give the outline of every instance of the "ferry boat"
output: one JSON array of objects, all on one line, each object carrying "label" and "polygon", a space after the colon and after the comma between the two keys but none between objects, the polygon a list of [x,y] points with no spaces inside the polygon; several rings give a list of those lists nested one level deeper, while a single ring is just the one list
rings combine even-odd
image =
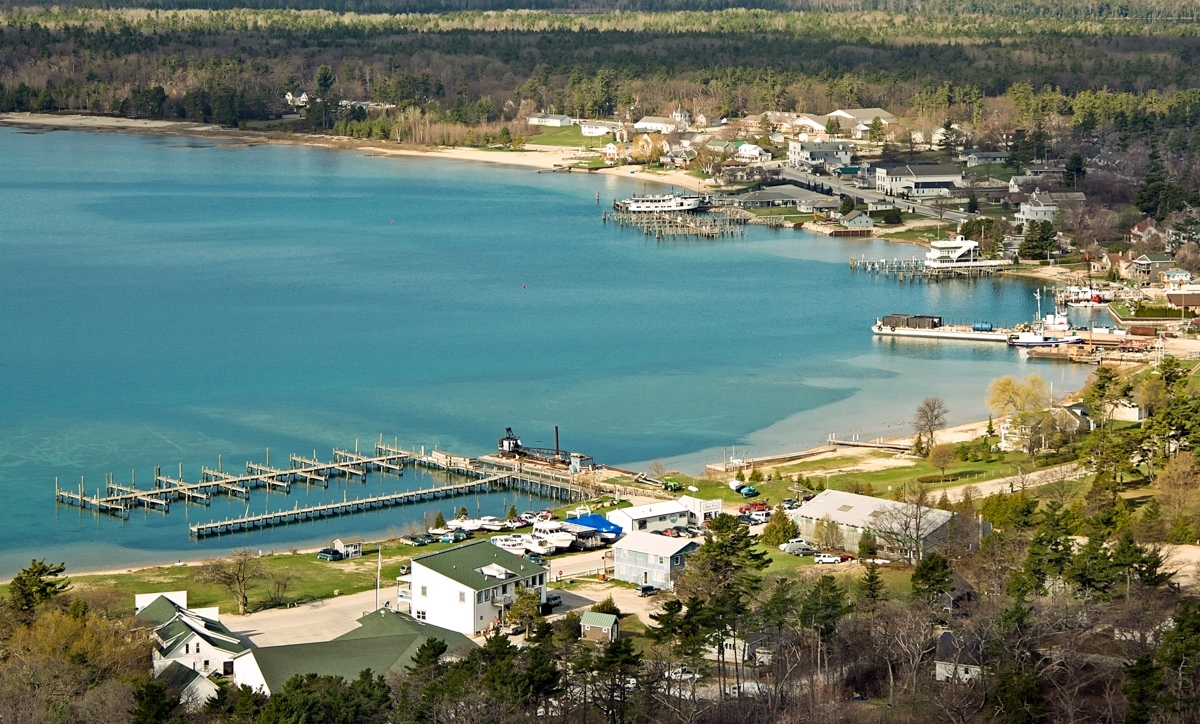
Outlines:
[{"label": "ferry boat", "polygon": [[693,194],[662,194],[660,195],[647,195],[639,196],[635,195],[627,199],[614,201],[614,208],[619,211],[648,213],[665,212],[693,211],[699,208],[703,201],[701,196]]}]

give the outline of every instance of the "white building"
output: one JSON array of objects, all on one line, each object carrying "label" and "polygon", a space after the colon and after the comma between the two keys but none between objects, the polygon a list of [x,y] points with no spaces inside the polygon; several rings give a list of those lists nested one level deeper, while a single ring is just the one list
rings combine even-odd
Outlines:
[{"label": "white building", "polygon": [[957,165],[943,164],[879,164],[874,167],[876,171],[875,189],[891,195],[902,195],[914,198],[926,198],[951,195],[961,183],[964,174]]},{"label": "white building", "polygon": [[719,499],[707,500],[695,498],[691,496],[684,495],[679,498],[678,502],[688,510],[689,514],[689,520],[698,523],[714,518],[721,513],[723,501]]},{"label": "white building", "polygon": [[634,128],[635,132],[644,133],[669,133],[675,131],[677,127],[676,123],[673,119],[665,117],[649,116],[645,116],[634,124]]},{"label": "white building", "polygon": [[805,168],[811,170],[817,168],[832,169],[850,165],[855,149],[853,144],[846,142],[803,142],[789,141],[788,158],[789,165],[796,168]]},{"label": "white building", "polygon": [[680,502],[672,500],[620,509],[608,512],[605,517],[611,522],[620,526],[625,533],[655,531],[673,527],[677,525],[686,525],[693,522],[688,508]]},{"label": "white building", "polygon": [[610,134],[614,134],[621,129],[621,123],[615,122],[589,120],[579,122],[580,131],[582,136],[589,137],[598,137]]},{"label": "white building", "polygon": [[302,93],[298,96],[294,96],[290,91],[285,96],[285,100],[289,106],[296,107],[305,107],[309,102],[309,98],[306,93]]},{"label": "white building", "polygon": [[1057,202],[1048,194],[1035,189],[1026,201],[1020,204],[1019,210],[1014,216],[1015,220],[1023,226],[1033,222],[1039,222],[1046,221],[1053,222],[1058,211]]},{"label": "white building", "polygon": [[[839,547],[845,550],[856,550],[862,533],[866,532],[874,537],[881,554],[894,557],[911,558],[918,544],[906,537],[919,534],[921,550],[929,550],[937,546],[947,535],[947,524],[953,517],[953,513],[935,508],[913,505],[891,500],[826,489],[790,513],[799,527],[799,535],[806,540],[813,540],[817,524],[824,520],[832,522],[836,527],[841,540]],[[919,526],[914,522],[919,518]]]},{"label": "white building", "polygon": [[217,608],[187,609],[187,591],[174,591],[161,593],[139,594],[135,595],[135,616],[153,629],[154,649],[152,656],[153,672],[157,677],[175,663],[204,675],[232,673],[232,658],[247,649],[236,636],[220,622]]},{"label": "white building", "polygon": [[982,674],[985,661],[983,649],[979,640],[974,638],[960,637],[950,631],[945,631],[939,638],[935,652],[935,679],[940,682],[952,682],[965,683],[979,678]]},{"label": "white building", "polygon": [[747,163],[762,163],[769,162],[772,158],[772,154],[766,151],[757,145],[750,143],[745,143],[738,148],[733,157],[735,160]]},{"label": "white building", "polygon": [[647,585],[666,590],[673,589],[674,581],[683,571],[687,557],[699,547],[699,543],[693,539],[634,532],[614,543],[614,578],[641,586]]},{"label": "white building", "polygon": [[870,126],[877,117],[880,121],[886,134],[890,126],[896,123],[896,119],[894,115],[881,108],[861,108],[857,109],[841,109],[831,112],[828,117],[838,117],[842,132],[857,139],[865,139],[868,135]]},{"label": "white building", "polygon": [[564,127],[572,125],[573,122],[570,116],[556,114],[536,113],[532,113],[527,118],[528,125],[552,127]]},{"label": "white building", "polygon": [[547,569],[490,544],[484,539],[438,552],[413,558],[411,565],[411,614],[417,621],[425,621],[435,626],[469,635],[480,634],[500,621],[503,613],[523,591],[534,591],[543,604],[546,597]]}]

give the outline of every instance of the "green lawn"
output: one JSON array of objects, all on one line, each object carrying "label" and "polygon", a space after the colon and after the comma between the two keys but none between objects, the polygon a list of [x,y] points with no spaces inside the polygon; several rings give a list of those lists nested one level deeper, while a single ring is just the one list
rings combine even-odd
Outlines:
[{"label": "green lawn", "polygon": [[933,224],[897,232],[883,233],[880,238],[893,240],[912,241],[928,241],[940,238],[949,238],[954,232],[955,226],[953,222],[944,222],[940,228],[941,236],[938,235],[939,230],[938,226]]},{"label": "green lawn", "polygon": [[609,136],[593,137],[583,137],[579,126],[572,125],[564,127],[538,127],[538,132],[527,139],[527,143],[538,145],[545,145],[594,148],[604,146],[611,140]]}]

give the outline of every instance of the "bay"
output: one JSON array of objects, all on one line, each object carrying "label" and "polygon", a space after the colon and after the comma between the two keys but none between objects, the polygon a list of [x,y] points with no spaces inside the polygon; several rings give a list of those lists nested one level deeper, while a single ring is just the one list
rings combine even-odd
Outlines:
[{"label": "bay", "polygon": [[[751,226],[744,237],[712,242],[661,242],[599,222],[602,207],[644,187],[620,176],[534,173],[523,168],[429,159],[377,157],[301,146],[219,144],[196,139],[73,132],[26,134],[0,127],[0,527],[0,575],[7,575],[34,556],[68,561],[74,570],[198,557],[241,545],[276,549],[318,543],[342,533],[375,534],[412,525],[432,510],[400,510],[201,542],[190,541],[185,522],[291,505],[319,493],[214,503],[212,510],[176,506],[169,515],[142,512],[123,522],[54,506],[53,481],[95,489],[107,472],[148,485],[155,464],[195,479],[200,467],[273,458],[386,439],[469,454],[488,453],[509,425],[529,444],[551,444],[558,424],[563,445],[610,464],[631,465],[655,459],[695,472],[734,444],[754,455],[813,446],[830,434],[870,436],[905,433],[914,408],[925,395],[944,397],[956,423],[982,417],[985,385],[999,374],[1040,372],[1062,390],[1081,386],[1087,369],[1031,363],[1001,345],[874,340],[868,325],[891,312],[942,314],[949,321],[1012,323],[1034,316],[1033,284],[1011,279],[910,284],[850,273],[850,256],[910,257],[923,248],[872,240],[841,240]],[[373,479],[367,488],[431,485],[433,479],[412,473],[403,482]],[[514,500],[498,495],[477,503],[482,514],[498,514]],[[326,495],[360,495],[358,484]]]}]

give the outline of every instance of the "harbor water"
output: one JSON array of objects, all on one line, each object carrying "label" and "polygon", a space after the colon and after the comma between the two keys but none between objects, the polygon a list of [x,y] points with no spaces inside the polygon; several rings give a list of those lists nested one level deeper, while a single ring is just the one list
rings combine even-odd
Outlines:
[{"label": "harbor water", "polygon": [[[319,543],[341,534],[377,535],[416,525],[434,509],[399,509],[198,542],[189,538],[186,522],[434,483],[424,472],[283,495],[256,492],[249,502],[219,498],[210,509],[174,506],[169,514],[138,511],[126,522],[54,506],[54,481],[95,490],[108,472],[146,488],[155,464],[195,480],[202,465],[232,469],[271,453],[273,461],[378,439],[474,455],[490,452],[509,425],[530,445],[551,446],[556,423],[564,446],[619,466],[657,459],[695,472],[733,445],[749,454],[766,454],[818,445],[828,436],[905,434],[918,401],[933,394],[947,400],[953,423],[982,417],[985,386],[997,375],[1039,372],[1062,390],[1080,387],[1088,369],[1026,361],[1004,345],[873,338],[869,326],[885,313],[937,314],[954,323],[1030,321],[1036,311],[1032,284],[998,279],[908,283],[849,272],[849,257],[908,257],[924,249],[872,240],[846,240],[754,227],[733,240],[661,242],[600,222],[601,210],[644,187],[617,176],[537,173],[517,167],[415,158],[390,158],[304,147],[230,144],[194,139],[0,129],[0,514],[0,577],[35,557],[66,561],[75,571],[199,557],[238,546],[269,549]],[[471,513],[501,515],[513,494],[447,501],[439,510],[465,504]]]}]

